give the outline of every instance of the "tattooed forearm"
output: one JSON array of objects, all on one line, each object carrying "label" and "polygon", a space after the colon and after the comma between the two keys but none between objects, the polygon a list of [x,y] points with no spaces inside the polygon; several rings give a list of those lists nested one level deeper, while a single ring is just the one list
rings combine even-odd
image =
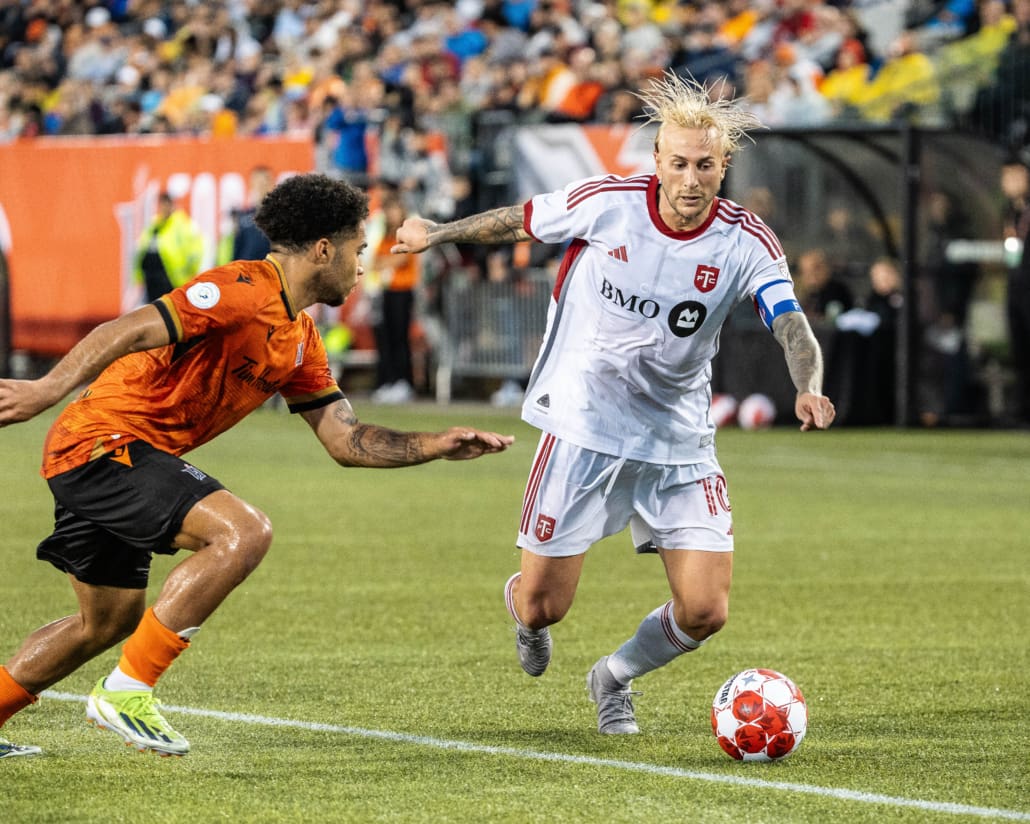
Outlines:
[{"label": "tattooed forearm", "polygon": [[409,466],[426,462],[429,458],[425,454],[421,433],[395,431],[371,424],[357,424],[351,430],[348,437],[348,456],[347,463],[353,466],[376,467],[396,467]]},{"label": "tattooed forearm", "polygon": [[530,239],[530,237],[523,227],[524,208],[521,204],[488,211],[449,223],[434,225],[427,234],[431,245],[449,242],[464,242],[488,244],[501,244]]},{"label": "tattooed forearm", "polygon": [[796,389],[800,393],[822,394],[823,368],[821,351],[818,343],[805,316],[799,312],[789,312],[775,319],[773,326],[774,334],[784,351],[789,372]]}]

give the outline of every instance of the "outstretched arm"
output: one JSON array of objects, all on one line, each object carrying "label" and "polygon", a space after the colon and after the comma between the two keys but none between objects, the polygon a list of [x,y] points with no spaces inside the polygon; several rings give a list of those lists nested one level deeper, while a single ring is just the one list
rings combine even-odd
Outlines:
[{"label": "outstretched arm", "polygon": [[127,354],[167,345],[170,341],[168,330],[157,308],[148,304],[111,321],[99,325],[69,351],[48,374],[36,380],[0,380],[0,426],[28,420],[58,402],[79,386],[90,381],[117,359]]},{"label": "outstretched arm", "polygon": [[523,227],[524,209],[521,204],[492,210],[447,223],[439,224],[417,217],[408,218],[397,231],[395,244],[391,248],[391,253],[417,253],[436,245],[449,242],[458,243],[503,244],[531,239]]},{"label": "outstretched arm", "polygon": [[462,427],[454,427],[439,433],[397,431],[376,425],[360,422],[346,398],[318,409],[301,413],[329,454],[342,466],[352,466],[388,468],[410,466],[439,459],[456,460],[468,460],[492,453],[501,452],[513,443],[514,437]]},{"label": "outstretched arm", "polygon": [[823,363],[820,347],[804,314],[800,312],[788,312],[775,318],[773,322],[773,334],[783,349],[788,369],[797,392],[795,412],[802,425],[800,430],[807,431],[813,428],[824,429],[829,427],[835,416],[835,410],[831,401],[822,395]]}]

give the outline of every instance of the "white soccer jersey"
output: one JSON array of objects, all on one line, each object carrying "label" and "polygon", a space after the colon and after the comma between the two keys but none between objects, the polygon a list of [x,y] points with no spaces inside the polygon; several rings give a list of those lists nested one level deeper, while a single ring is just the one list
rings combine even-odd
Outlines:
[{"label": "white soccer jersey", "polygon": [[549,308],[546,332],[526,391],[522,418],[532,425],[579,446],[607,454],[661,464],[690,464],[713,458],[715,426],[711,417],[711,363],[718,350],[720,328],[737,303],[752,297],[767,327],[783,311],[799,311],[783,250],[774,233],[757,216],[730,200],[716,197],[708,221],[691,232],[672,231],[658,215],[658,180],[653,174],[622,178],[610,175],[578,181],[561,190],[535,196],[525,204],[525,229],[534,239],[548,243],[570,242],[561,265]]}]

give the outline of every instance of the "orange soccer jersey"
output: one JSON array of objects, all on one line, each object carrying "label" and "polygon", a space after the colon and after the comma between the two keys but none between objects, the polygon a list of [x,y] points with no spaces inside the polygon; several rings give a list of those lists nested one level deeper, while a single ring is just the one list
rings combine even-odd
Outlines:
[{"label": "orange soccer jersey", "polygon": [[154,302],[169,328],[171,345],[128,355],[114,362],[61,413],[46,437],[42,474],[47,479],[138,439],[178,456],[225,432],[278,391],[285,399],[292,413],[315,408],[344,397],[334,379],[318,332],[309,314],[295,309],[279,263],[269,258],[262,261],[238,261],[206,272]]}]

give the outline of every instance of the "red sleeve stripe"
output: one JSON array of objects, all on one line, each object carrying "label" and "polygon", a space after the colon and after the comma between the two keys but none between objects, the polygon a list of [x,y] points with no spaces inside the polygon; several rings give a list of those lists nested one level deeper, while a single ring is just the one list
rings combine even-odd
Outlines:
[{"label": "red sleeve stripe", "polygon": [[523,207],[524,214],[523,219],[523,227],[527,234],[535,241],[540,242],[540,240],[533,232],[531,228],[531,222],[533,211],[533,203],[531,199],[526,201]]},{"label": "red sleeve stripe", "polygon": [[728,224],[740,226],[742,230],[753,236],[761,242],[773,260],[784,256],[784,252],[774,232],[753,213],[741,207],[731,206],[725,199],[720,199],[718,203],[717,217]]},{"label": "red sleeve stripe", "polygon": [[578,187],[568,194],[567,207],[570,210],[594,195],[605,192],[622,191],[647,191],[649,176],[641,176],[630,178],[625,178],[609,175],[602,179],[593,181]]},{"label": "red sleeve stripe", "polygon": [[560,264],[557,274],[554,288],[552,294],[553,299],[557,301],[563,288],[564,282],[572,267],[579,255],[587,248],[587,242],[580,238],[576,238],[568,246]]}]

